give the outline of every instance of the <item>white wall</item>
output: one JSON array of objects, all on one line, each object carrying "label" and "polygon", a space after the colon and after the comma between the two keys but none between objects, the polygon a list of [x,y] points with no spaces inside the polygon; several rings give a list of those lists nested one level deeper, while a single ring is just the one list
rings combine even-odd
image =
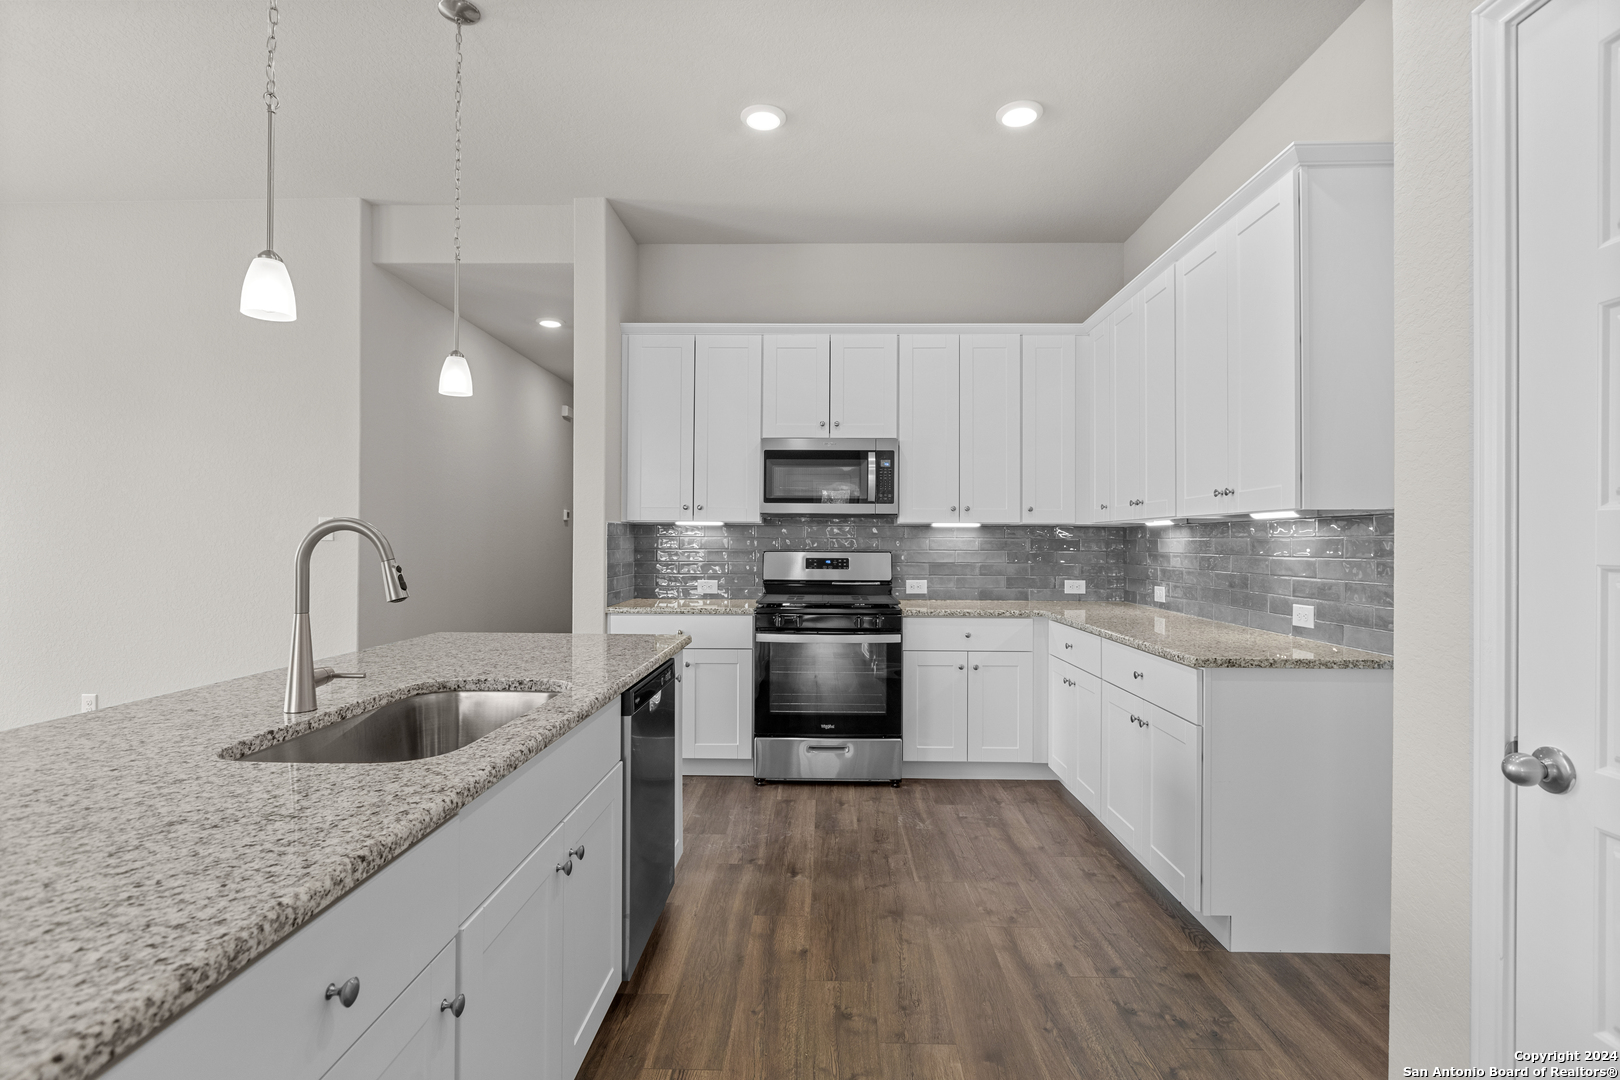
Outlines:
[{"label": "white wall", "polygon": [[606,627],[607,571],[606,523],[622,518],[621,322],[637,319],[637,246],[610,203],[599,197],[575,199],[574,256],[575,405],[573,610],[572,629],[574,633],[603,633]]},{"label": "white wall", "polygon": [[[236,311],[247,262],[264,246],[262,201],[45,204],[0,207],[0,729],[77,712],[80,693],[97,693],[107,705],[282,666],[287,655],[295,545],[316,519],[358,510],[360,201],[283,201],[276,239],[297,287],[300,320],[287,325],[251,320]],[[314,565],[312,604],[315,650],[322,657],[355,647],[355,562],[352,538],[332,543]]]},{"label": "white wall", "polygon": [[362,256],[360,507],[362,516],[387,534],[409,582],[411,598],[399,604],[383,604],[376,562],[368,544],[359,554],[359,645],[365,647],[443,630],[498,632],[568,632],[571,618],[571,535],[562,513],[571,503],[573,432],[560,407],[573,401],[570,386],[465,321],[460,342],[473,373],[474,395],[465,399],[437,394],[438,371],[450,346],[451,312]]},{"label": "white wall", "polygon": [[1391,0],[1367,0],[1219,147],[1153,212],[1123,245],[1123,280],[1134,277],[1292,141],[1389,141],[1392,137],[1392,31]]},{"label": "white wall", "polygon": [[639,250],[638,292],[640,321],[791,322],[968,321],[991,322],[1080,322],[1121,287],[1121,246],[1106,243],[994,244],[643,244]]},{"label": "white wall", "polygon": [[1472,195],[1470,0],[1399,0],[1394,11],[1396,510],[1402,529],[1396,551],[1396,586],[1400,604],[1396,632],[1390,1077],[1405,1067],[1468,1062],[1470,1024],[1471,712],[1471,503]]}]

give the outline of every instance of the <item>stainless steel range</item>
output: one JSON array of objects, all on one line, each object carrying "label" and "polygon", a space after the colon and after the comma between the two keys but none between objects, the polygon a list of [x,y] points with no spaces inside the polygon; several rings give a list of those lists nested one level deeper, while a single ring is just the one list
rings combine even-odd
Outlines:
[{"label": "stainless steel range", "polygon": [[765,592],[755,613],[755,691],[753,760],[756,783],[772,780],[833,780],[900,783],[902,755],[902,647],[900,607],[892,591],[892,555],[888,552],[799,552],[764,552],[762,570]]}]

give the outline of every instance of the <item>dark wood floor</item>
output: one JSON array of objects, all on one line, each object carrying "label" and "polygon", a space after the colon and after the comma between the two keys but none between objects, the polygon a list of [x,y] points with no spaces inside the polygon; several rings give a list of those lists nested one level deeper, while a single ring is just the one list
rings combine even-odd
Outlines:
[{"label": "dark wood floor", "polygon": [[1387,1076],[1387,957],[1227,953],[1160,907],[1050,782],[908,781],[899,789],[845,785],[754,785],[749,778],[691,777],[685,784],[685,850],[671,898],[634,979],[614,1002],[579,1077],[595,1080],[689,1080],[883,1077],[898,1080],[1040,1080],[1044,1078],[1381,1078]]}]

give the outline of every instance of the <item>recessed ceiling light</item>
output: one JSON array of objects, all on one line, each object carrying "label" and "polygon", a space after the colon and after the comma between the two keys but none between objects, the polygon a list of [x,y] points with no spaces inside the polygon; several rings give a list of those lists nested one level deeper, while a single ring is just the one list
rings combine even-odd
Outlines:
[{"label": "recessed ceiling light", "polygon": [[1041,104],[1034,101],[1023,100],[1009,103],[1003,106],[997,111],[996,118],[1003,125],[1012,128],[1027,127],[1040,118],[1044,111]]},{"label": "recessed ceiling light", "polygon": [[538,325],[544,328],[551,329],[561,328],[562,324],[559,320],[548,318],[542,318],[538,320]]},{"label": "recessed ceiling light", "polygon": [[785,115],[783,111],[773,106],[760,104],[747,107],[742,111],[741,118],[751,128],[761,131],[769,131],[780,127],[785,121]]}]

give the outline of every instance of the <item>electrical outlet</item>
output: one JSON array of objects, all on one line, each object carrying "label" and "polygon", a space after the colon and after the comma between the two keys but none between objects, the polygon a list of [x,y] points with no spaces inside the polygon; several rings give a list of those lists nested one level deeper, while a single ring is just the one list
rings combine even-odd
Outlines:
[{"label": "electrical outlet", "polygon": [[906,579],[906,592],[909,594],[927,594],[927,579]]},{"label": "electrical outlet", "polygon": [[88,712],[98,710],[98,694],[91,694],[81,694],[81,712]]},{"label": "electrical outlet", "polygon": [[1292,608],[1292,625],[1297,627],[1314,628],[1314,605],[1294,604]]},{"label": "electrical outlet", "polygon": [[714,579],[701,579],[695,582],[695,588],[698,595],[718,595],[720,591],[718,581]]},{"label": "electrical outlet", "polygon": [[1154,601],[1160,603],[1167,602],[1167,587],[1159,584],[1154,587]]},{"label": "electrical outlet", "polygon": [[1154,617],[1155,632],[1162,635],[1167,633],[1166,619],[1163,617]]},{"label": "electrical outlet", "polygon": [[565,525],[570,523],[571,519],[571,510],[568,508],[563,508],[563,521]]},{"label": "electrical outlet", "polygon": [[1085,580],[1077,579],[1065,579],[1064,584],[1064,592],[1067,594],[1086,594],[1086,584]]}]

